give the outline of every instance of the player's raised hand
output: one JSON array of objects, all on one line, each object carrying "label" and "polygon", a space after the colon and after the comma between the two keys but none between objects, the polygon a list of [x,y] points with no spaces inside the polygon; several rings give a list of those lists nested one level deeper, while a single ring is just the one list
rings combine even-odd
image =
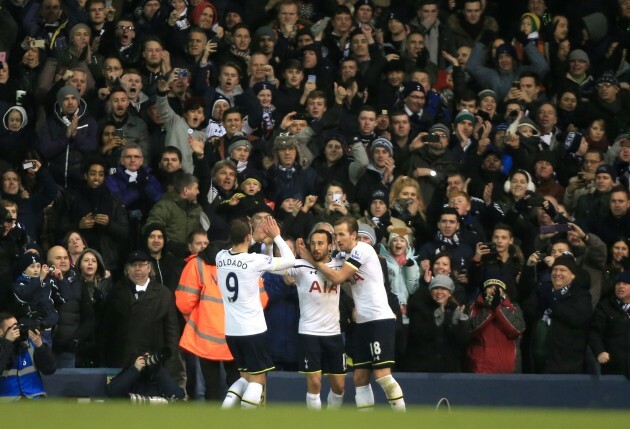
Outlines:
[{"label": "player's raised hand", "polygon": [[297,247],[297,251],[300,257],[310,263],[314,262],[311,254],[309,249],[303,239],[304,238],[298,238],[296,242]]},{"label": "player's raised hand", "polygon": [[268,237],[274,239],[276,238],[274,237],[280,236],[280,229],[276,221],[273,217],[269,216],[264,220],[265,226],[264,224],[263,229]]}]

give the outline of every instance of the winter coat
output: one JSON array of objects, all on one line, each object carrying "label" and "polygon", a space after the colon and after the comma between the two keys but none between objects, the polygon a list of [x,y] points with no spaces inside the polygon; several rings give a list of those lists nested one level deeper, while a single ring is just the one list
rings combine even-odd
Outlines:
[{"label": "winter coat", "polygon": [[188,236],[191,232],[202,228],[201,223],[201,207],[195,202],[191,202],[183,199],[173,192],[168,192],[163,197],[151,210],[147,219],[146,225],[157,224],[164,225],[166,233],[168,237],[168,246],[173,254],[177,257],[183,257],[187,251],[187,242]]},{"label": "winter coat", "polygon": [[136,218],[132,212],[137,211],[140,213],[140,219],[146,217],[152,206],[159,201],[164,192],[161,185],[152,173],[150,168],[141,167],[138,171],[138,175],[135,182],[129,182],[130,176],[125,172],[125,168],[120,165],[116,169],[115,173],[110,175],[105,179],[105,183],[112,193],[119,196],[123,205],[132,217]]},{"label": "winter coat", "polygon": [[62,113],[59,104],[55,104],[53,113],[46,121],[39,132],[40,141],[38,143],[38,148],[44,161],[46,161],[57,184],[64,187],[72,186],[80,183],[83,177],[82,165],[84,158],[98,149],[97,124],[93,117],[87,113],[87,106],[84,100],[80,100],[78,109],[76,113],[79,120],[75,137],[66,137],[67,126],[62,119],[69,120]]},{"label": "winter coat", "polygon": [[311,167],[303,168],[296,163],[293,167],[295,170],[290,178],[288,172],[281,171],[279,166],[275,165],[269,168],[266,175],[268,188],[266,190],[267,197],[278,204],[285,198],[290,197],[295,197],[302,200],[309,195],[317,195],[315,187],[317,173]]},{"label": "winter coat", "polygon": [[298,357],[298,323],[300,315],[297,288],[293,286],[285,285],[283,276],[269,273],[264,273],[262,277],[269,300],[268,304],[265,310],[265,320],[268,328],[267,343],[269,350],[270,356],[274,362],[289,363],[297,363]]},{"label": "winter coat", "polygon": [[150,280],[146,292],[136,299],[134,295],[135,286],[127,277],[111,290],[106,303],[103,324],[108,327],[103,343],[106,365],[111,368],[119,368],[133,363],[137,357],[147,352],[152,353],[157,352],[166,347],[171,350],[172,356],[167,360],[165,365],[171,376],[179,378],[182,367],[178,353],[179,327],[173,293],[161,284]]},{"label": "winter coat", "polygon": [[13,284],[13,291],[15,299],[19,306],[18,317],[19,322],[34,326],[41,325],[48,328],[56,325],[59,319],[58,313],[54,306],[52,286],[50,279],[46,279],[42,281],[39,277],[31,277],[21,274]]},{"label": "winter coat", "polygon": [[83,288],[82,282],[76,281],[70,282],[61,282],[59,288],[61,295],[65,302],[58,308],[59,314],[59,321],[54,336],[53,349],[58,352],[67,352],[76,353],[78,350],[78,345],[92,336],[95,328],[95,323],[94,310],[91,303],[88,290]]},{"label": "winter coat", "polygon": [[454,324],[452,319],[456,304],[452,302],[447,303],[443,318],[443,322],[439,327],[436,323],[435,311],[440,308],[438,303],[433,300],[429,292],[425,289],[420,289],[409,297],[407,312],[409,319],[409,336],[405,359],[405,367],[407,371],[416,372],[461,372],[461,363],[469,338],[469,326],[468,321],[460,321]]},{"label": "winter coat", "polygon": [[467,353],[469,370],[475,373],[512,373],[519,368],[516,367],[520,335],[525,329],[525,323],[523,314],[518,304],[510,302],[509,297],[505,299],[495,308],[491,308],[484,303],[484,296],[480,294],[472,306],[470,313],[470,319],[471,339]]},{"label": "winter coat", "polygon": [[420,273],[420,269],[414,257],[415,256],[412,248],[408,248],[406,257],[407,259],[405,264],[401,266],[391,254],[385,246],[381,243],[380,248],[379,255],[385,258],[387,264],[389,279],[389,285],[390,289],[398,298],[400,307],[405,310],[402,312],[403,316],[402,324],[409,324],[409,319],[406,313],[406,308],[408,303],[409,296],[418,290],[419,286]]},{"label": "winter coat", "polygon": [[589,344],[596,358],[601,352],[608,352],[610,356],[610,361],[601,366],[602,374],[620,374],[630,378],[630,316],[622,310],[619,300],[614,295],[601,301],[594,312],[589,337]]}]

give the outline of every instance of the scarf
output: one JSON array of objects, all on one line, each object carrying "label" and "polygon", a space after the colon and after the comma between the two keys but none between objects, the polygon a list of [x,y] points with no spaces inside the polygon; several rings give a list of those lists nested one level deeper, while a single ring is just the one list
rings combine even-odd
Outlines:
[{"label": "scarf", "polygon": [[617,304],[626,317],[630,319],[630,303],[624,303],[618,299],[616,299]]},{"label": "scarf", "polygon": [[439,50],[438,52],[439,45],[438,30],[439,20],[436,21],[432,27],[426,29],[425,38],[425,48],[428,53],[431,62],[437,65],[439,62]]},{"label": "scarf", "polygon": [[443,234],[438,230],[436,234],[436,240],[441,243],[441,248],[446,249],[446,247],[450,247],[457,246],[459,245],[460,241],[459,233],[457,232],[451,237],[450,238],[443,236]]},{"label": "scarf", "polygon": [[273,105],[269,107],[263,108],[262,125],[263,129],[263,133],[265,137],[269,137],[273,132],[276,122],[273,117],[273,113],[275,109]]}]

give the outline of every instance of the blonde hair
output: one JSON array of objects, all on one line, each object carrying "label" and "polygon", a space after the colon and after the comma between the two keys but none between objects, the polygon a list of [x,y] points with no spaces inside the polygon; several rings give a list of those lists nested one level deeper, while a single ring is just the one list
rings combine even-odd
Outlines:
[{"label": "blonde hair", "polygon": [[391,207],[395,200],[399,198],[399,194],[403,188],[407,187],[411,187],[415,188],[419,205],[418,209],[420,216],[424,219],[426,219],[426,213],[425,215],[426,208],[423,200],[420,186],[419,182],[415,179],[411,177],[407,176],[400,176],[391,184],[391,190],[389,196],[389,206]]}]

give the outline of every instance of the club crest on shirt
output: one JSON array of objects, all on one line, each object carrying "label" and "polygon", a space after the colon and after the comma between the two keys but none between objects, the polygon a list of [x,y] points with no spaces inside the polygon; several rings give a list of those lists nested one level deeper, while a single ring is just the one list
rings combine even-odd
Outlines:
[{"label": "club crest on shirt", "polygon": [[350,258],[354,259],[358,261],[360,261],[361,260],[362,252],[356,249],[353,249],[350,255]]}]

